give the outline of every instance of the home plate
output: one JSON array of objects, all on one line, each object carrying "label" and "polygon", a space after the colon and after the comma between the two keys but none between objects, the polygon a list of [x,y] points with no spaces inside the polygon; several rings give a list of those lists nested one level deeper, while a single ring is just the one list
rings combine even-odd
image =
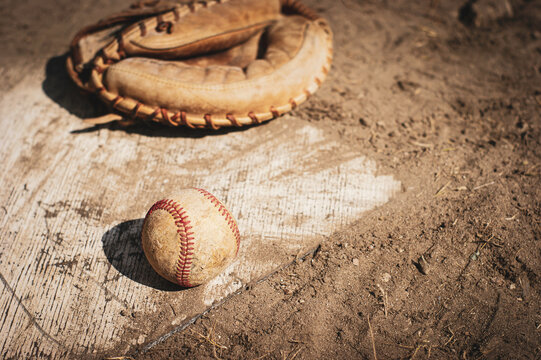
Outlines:
[{"label": "home plate", "polygon": [[[363,212],[386,202],[401,186],[392,176],[376,176],[376,164],[317,126],[286,115],[265,125],[228,133],[193,135],[189,131],[163,136],[105,129],[75,134],[70,132],[83,126],[80,120],[52,101],[42,92],[39,75],[22,81],[15,89],[3,94],[0,104],[0,155],[4,161],[4,170],[0,175],[0,231],[1,295],[0,354],[5,358],[49,357],[54,359],[85,354],[123,354],[135,348],[147,349],[190,323],[196,318],[240,290],[309,252],[336,229],[357,219]],[[154,202],[182,187],[203,187],[219,198],[237,219],[242,236],[239,256],[222,274],[205,285],[184,290],[160,278],[148,264],[140,246],[140,231],[144,214]]]}]

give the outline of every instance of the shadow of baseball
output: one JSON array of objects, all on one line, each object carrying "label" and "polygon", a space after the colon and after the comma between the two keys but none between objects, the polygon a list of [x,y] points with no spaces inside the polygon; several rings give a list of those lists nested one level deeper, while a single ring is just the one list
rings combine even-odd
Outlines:
[{"label": "shadow of baseball", "polygon": [[155,289],[165,291],[176,291],[183,290],[183,288],[164,279],[154,271],[146,258],[141,245],[141,230],[144,219],[131,220],[123,222],[113,227],[102,235],[102,243],[104,252],[108,260],[113,267],[123,275],[136,282]]}]

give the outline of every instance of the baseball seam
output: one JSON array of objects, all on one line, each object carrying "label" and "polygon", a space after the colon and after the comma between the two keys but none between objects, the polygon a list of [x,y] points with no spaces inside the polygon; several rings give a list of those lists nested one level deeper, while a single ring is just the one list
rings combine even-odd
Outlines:
[{"label": "baseball seam", "polygon": [[240,232],[236,222],[230,213],[224,205],[213,195],[204,189],[194,188],[196,190],[200,193],[214,205],[218,210],[218,211],[225,219],[235,238],[236,244],[236,253],[237,255],[240,247]]},{"label": "baseball seam", "polygon": [[165,210],[173,217],[179,237],[180,250],[178,259],[176,265],[176,280],[179,285],[185,287],[191,287],[190,278],[190,274],[194,250],[194,241],[195,239],[191,230],[190,221],[186,213],[186,210],[179,204],[173,200],[169,199],[163,199],[154,204],[147,214],[147,218],[154,210]]}]

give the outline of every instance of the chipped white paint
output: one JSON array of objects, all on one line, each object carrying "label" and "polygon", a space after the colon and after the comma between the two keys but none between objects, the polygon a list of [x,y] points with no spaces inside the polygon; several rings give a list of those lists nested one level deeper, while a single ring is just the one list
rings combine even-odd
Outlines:
[{"label": "chipped white paint", "polygon": [[263,262],[259,260],[257,254],[255,257],[252,253],[257,253],[257,249],[253,248],[258,245],[253,236],[244,236],[242,240],[242,246],[236,259],[218,276],[202,286],[203,290],[203,302],[207,307],[212,305],[237,291],[250,282],[258,279],[252,274],[262,274],[261,269],[275,269],[279,268],[284,259],[278,257],[275,259],[271,258],[267,259]]},{"label": "chipped white paint", "polygon": [[204,285],[204,292],[203,301],[206,306],[211,306],[217,300],[223,299],[224,297],[229,295],[242,288],[244,284],[237,274],[247,274],[252,272],[260,266],[259,264],[250,263],[246,261],[237,260],[228,266],[224,271],[224,272]]},{"label": "chipped white paint", "polygon": [[[375,164],[354,152],[344,152],[339,143],[324,139],[322,130],[309,126],[304,126],[297,129],[292,129],[281,136],[257,146],[253,151],[242,156],[233,158],[224,166],[200,180],[202,187],[209,189],[219,197],[224,197],[243,200],[236,209],[240,216],[236,214],[241,232],[264,239],[278,239],[286,236],[290,238],[301,238],[306,236],[327,234],[345,221],[349,221],[360,212],[371,208],[388,200],[390,191],[397,188],[398,183],[388,176],[375,177]],[[222,179],[235,179],[240,169],[246,169],[242,181],[229,182],[224,189]],[[291,242],[292,250],[298,247],[295,242]]]},{"label": "chipped white paint", "polygon": [[[4,171],[0,172],[0,310],[3,315],[0,322],[0,356],[22,358],[40,355],[55,358],[72,357],[81,353],[125,352],[134,344],[148,344],[251,282],[263,277],[313,246],[340,226],[356,219],[362,212],[387,201],[399,188],[399,183],[389,176],[376,176],[375,164],[317,127],[287,116],[266,125],[237,132],[193,138],[188,130],[173,136],[151,136],[104,129],[80,134],[69,133],[83,127],[80,120],[52,101],[42,92],[40,75],[34,74],[8,93],[1,94],[0,111],[0,152]],[[182,291],[159,278],[146,262],[139,245],[139,232],[145,212],[156,201],[174,189],[189,186],[205,187],[224,202],[238,220],[242,236],[242,247],[237,260],[220,276],[204,286]]]}]

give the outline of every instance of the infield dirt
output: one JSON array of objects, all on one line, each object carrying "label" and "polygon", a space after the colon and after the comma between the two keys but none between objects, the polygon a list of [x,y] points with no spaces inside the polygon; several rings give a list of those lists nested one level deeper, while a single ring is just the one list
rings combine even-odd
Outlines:
[{"label": "infield dirt", "polygon": [[204,316],[191,327],[135,358],[139,359],[196,358],[295,359],[332,358],[462,358],[538,358],[541,354],[541,189],[540,185],[541,35],[541,3],[537,1],[349,1],[308,2],[330,21],[335,34],[335,59],[330,76],[320,92],[293,115],[326,128],[379,162],[381,173],[392,174],[403,183],[403,192],[390,202],[328,237],[317,253],[281,271]]}]

